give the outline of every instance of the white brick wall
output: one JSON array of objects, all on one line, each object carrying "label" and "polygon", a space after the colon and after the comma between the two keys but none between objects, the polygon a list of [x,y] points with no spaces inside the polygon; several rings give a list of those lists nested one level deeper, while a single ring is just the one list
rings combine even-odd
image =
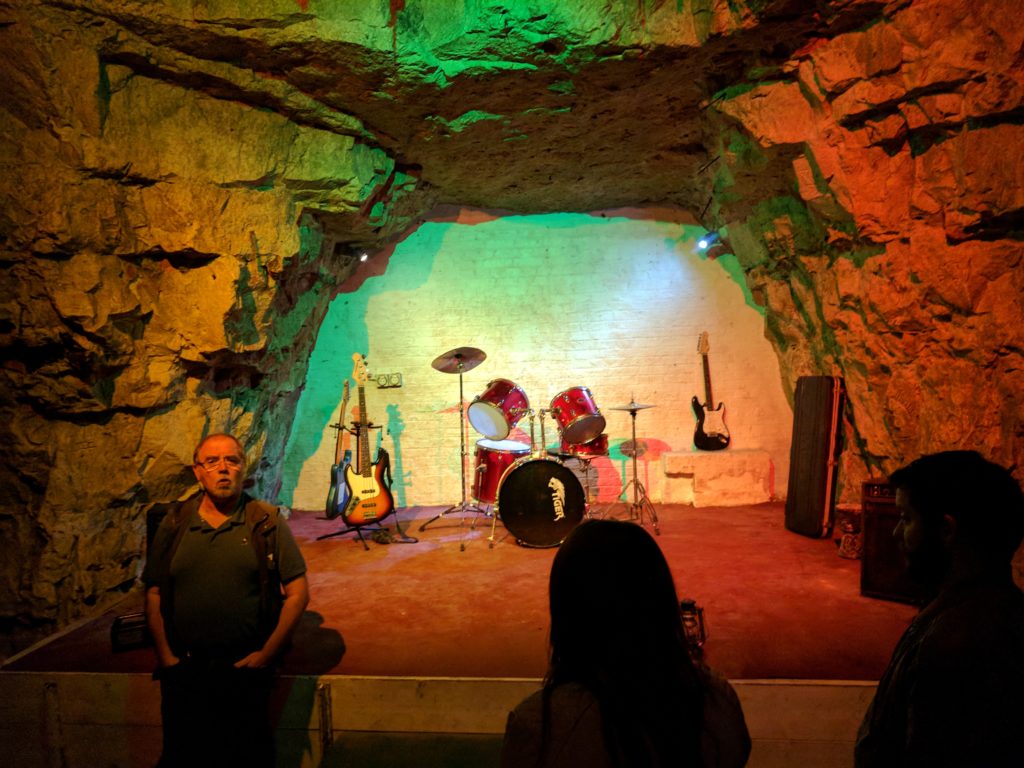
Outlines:
[{"label": "white brick wall", "polygon": [[[630,463],[613,448],[629,437],[629,414],[608,409],[635,400],[658,405],[638,415],[638,438],[648,440],[649,450],[640,463],[641,478],[655,502],[666,496],[662,454],[691,448],[695,421],[689,404],[692,394],[703,396],[701,360],[695,349],[700,331],[710,332],[713,396],[724,401],[734,448],[767,450],[774,465],[774,494],[784,496],[792,416],[781,387],[778,363],[763,333],[763,319],[725,268],[731,256],[714,262],[699,254],[694,244],[701,230],[673,223],[577,214],[494,218],[466,211],[454,222],[427,222],[396,247],[382,275],[335,299],[320,331],[287,453],[281,502],[300,508],[321,509],[327,492],[335,438],[327,425],[337,419],[344,378],[352,372],[352,352],[367,352],[370,373],[401,372],[402,389],[366,388],[368,417],[391,428],[382,441],[403,474],[396,474],[394,491],[398,505],[446,504],[459,501],[458,376],[436,372],[429,363],[437,356],[457,346],[480,347],[488,360],[464,376],[466,405],[494,378],[509,378],[524,388],[534,409],[547,408],[553,396],[570,386],[587,386],[605,417],[614,456],[595,461],[602,499],[613,498],[631,475]],[[472,473],[476,432],[467,428],[467,473]],[[557,442],[556,424],[550,418],[546,425],[548,443]],[[528,436],[528,420],[519,424]]]}]

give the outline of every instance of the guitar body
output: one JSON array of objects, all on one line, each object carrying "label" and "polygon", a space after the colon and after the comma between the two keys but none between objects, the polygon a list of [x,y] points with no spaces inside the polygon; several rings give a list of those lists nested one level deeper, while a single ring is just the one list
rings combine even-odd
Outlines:
[{"label": "guitar body", "polygon": [[344,427],[345,415],[349,399],[349,382],[346,378],[344,384],[342,401],[338,423],[334,427],[338,429],[334,455],[334,462],[331,469],[330,485],[325,507],[325,514],[327,519],[335,519],[345,507],[348,499],[347,489],[344,483],[344,467],[351,462],[351,453],[346,446],[347,433]]},{"label": "guitar body", "polygon": [[705,400],[703,405],[695,395],[691,402],[697,421],[694,437],[694,445],[700,450],[710,451],[721,450],[730,444],[730,436],[724,420],[724,405],[720,402],[715,407],[711,386],[711,380],[708,356],[710,347],[707,332],[702,332],[699,337],[697,351],[702,356],[703,373],[705,389]]},{"label": "guitar body", "polygon": [[694,445],[700,450],[711,451],[724,449],[729,445],[731,437],[724,421],[724,404],[720,402],[714,410],[706,409],[699,401],[695,395],[692,399],[692,405],[697,421],[694,437]]},{"label": "guitar body", "polygon": [[394,502],[390,489],[384,479],[388,463],[386,458],[372,464],[370,473],[358,473],[351,465],[345,466],[345,483],[349,497],[342,515],[347,525],[355,527],[379,521],[394,511]]},{"label": "guitar body", "polygon": [[346,450],[341,464],[332,465],[331,472],[331,482],[326,504],[326,518],[335,519],[345,508],[350,497],[349,489],[345,479],[345,470],[351,463],[351,451]]}]

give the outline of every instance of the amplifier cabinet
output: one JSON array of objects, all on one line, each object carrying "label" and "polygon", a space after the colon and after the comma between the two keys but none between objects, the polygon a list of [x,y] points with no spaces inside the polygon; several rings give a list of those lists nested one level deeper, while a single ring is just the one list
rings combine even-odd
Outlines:
[{"label": "amplifier cabinet", "polygon": [[899,518],[895,503],[895,488],[884,480],[868,480],[862,484],[862,502],[863,514],[862,523],[863,539],[861,581],[861,593],[866,596],[914,604],[920,602],[920,590],[907,575],[903,555],[893,534]]}]

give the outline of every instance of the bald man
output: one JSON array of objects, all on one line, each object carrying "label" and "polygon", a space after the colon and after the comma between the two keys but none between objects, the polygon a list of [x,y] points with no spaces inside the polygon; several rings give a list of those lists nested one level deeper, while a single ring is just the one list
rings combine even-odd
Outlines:
[{"label": "bald man", "polygon": [[268,702],[275,678],[272,671],[309,601],[305,562],[284,519],[279,516],[277,507],[253,499],[241,490],[247,469],[244,449],[235,436],[217,433],[205,437],[194,450],[192,470],[203,492],[169,511],[157,531],[142,577],[146,587],[146,613],[157,657],[164,735],[161,768],[212,765],[274,766],[273,733],[268,714]]}]

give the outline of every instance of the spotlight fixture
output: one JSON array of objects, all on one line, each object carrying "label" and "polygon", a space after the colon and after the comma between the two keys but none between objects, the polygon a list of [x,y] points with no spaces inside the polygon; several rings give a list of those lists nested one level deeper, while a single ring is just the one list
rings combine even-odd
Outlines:
[{"label": "spotlight fixture", "polygon": [[706,250],[719,239],[718,232],[712,232],[705,235],[698,240],[697,245],[698,249],[702,251]]},{"label": "spotlight fixture", "polygon": [[362,252],[359,258],[360,262],[366,262],[369,258],[369,257],[368,253],[364,252]]}]

